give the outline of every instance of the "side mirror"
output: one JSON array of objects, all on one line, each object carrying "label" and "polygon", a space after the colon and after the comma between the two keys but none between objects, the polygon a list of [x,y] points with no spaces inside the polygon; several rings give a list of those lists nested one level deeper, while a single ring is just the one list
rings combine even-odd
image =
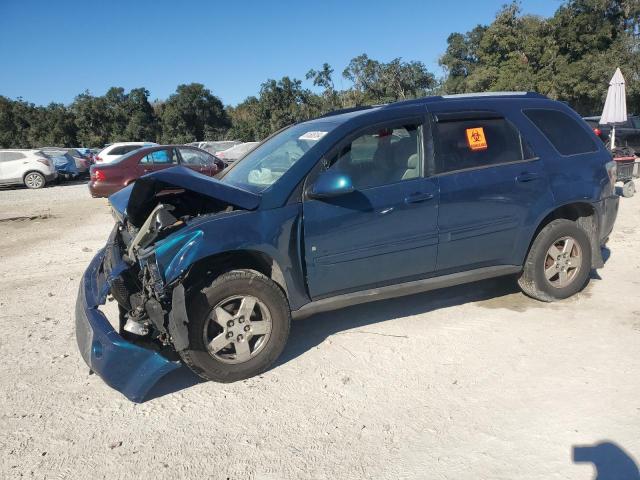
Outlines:
[{"label": "side mirror", "polygon": [[329,170],[319,175],[315,183],[308,189],[307,194],[310,198],[317,199],[330,198],[339,196],[354,192],[355,190],[351,178],[345,174]]}]

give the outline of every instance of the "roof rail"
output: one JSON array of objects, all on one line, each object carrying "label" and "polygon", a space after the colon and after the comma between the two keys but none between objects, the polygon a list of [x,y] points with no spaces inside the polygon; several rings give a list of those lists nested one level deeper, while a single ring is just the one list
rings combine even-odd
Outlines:
[{"label": "roof rail", "polygon": [[456,94],[442,95],[442,98],[448,99],[457,98],[491,97],[517,97],[540,98],[549,98],[537,92],[515,91],[488,91],[486,92],[466,93],[460,94]]},{"label": "roof rail", "polygon": [[360,106],[340,109],[331,111],[324,114],[315,118],[323,118],[357,111],[371,109],[380,105],[368,105],[366,106]]}]

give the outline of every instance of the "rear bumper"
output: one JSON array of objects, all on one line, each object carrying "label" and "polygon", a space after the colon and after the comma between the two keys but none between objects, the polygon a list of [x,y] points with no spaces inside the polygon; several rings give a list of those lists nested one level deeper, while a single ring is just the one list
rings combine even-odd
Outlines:
[{"label": "rear bumper", "polygon": [[103,269],[104,249],[94,257],[81,280],[76,305],[76,339],[82,357],[92,371],[101,377],[108,385],[117,390],[129,399],[136,402],[142,401],[152,386],[162,377],[171,371],[180,368],[180,362],[172,361],[155,351],[139,346],[124,339],[114,330],[104,314],[97,307],[105,302],[111,279]]},{"label": "rear bumper", "polygon": [[601,246],[611,233],[618,213],[619,200],[619,196],[615,195],[603,199],[596,203],[595,206],[598,212],[599,224],[599,239]]},{"label": "rear bumper", "polygon": [[123,188],[123,185],[119,184],[106,183],[102,182],[97,182],[93,180],[89,180],[88,186],[91,196],[96,198],[101,197],[107,197]]}]

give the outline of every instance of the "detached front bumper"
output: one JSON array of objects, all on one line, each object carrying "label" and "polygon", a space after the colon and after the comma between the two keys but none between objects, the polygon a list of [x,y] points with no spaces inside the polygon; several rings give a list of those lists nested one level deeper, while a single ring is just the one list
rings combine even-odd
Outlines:
[{"label": "detached front bumper", "polygon": [[81,281],[76,306],[76,338],[81,355],[91,370],[101,377],[108,385],[117,390],[131,400],[137,402],[142,401],[152,386],[162,377],[171,371],[180,368],[180,362],[169,360],[160,353],[137,345],[124,339],[114,330],[104,314],[97,307],[104,303],[113,279],[104,269],[103,262],[105,251],[101,250],[94,258],[85,272]]}]

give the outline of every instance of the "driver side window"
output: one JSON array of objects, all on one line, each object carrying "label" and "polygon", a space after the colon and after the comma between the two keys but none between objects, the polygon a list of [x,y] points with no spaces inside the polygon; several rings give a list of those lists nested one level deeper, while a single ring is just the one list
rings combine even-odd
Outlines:
[{"label": "driver side window", "polygon": [[374,127],[360,135],[349,143],[343,146],[331,163],[330,169],[346,174],[350,177],[356,189],[363,189],[395,183],[416,178],[422,175],[423,158],[422,151],[422,124],[414,123]]}]

